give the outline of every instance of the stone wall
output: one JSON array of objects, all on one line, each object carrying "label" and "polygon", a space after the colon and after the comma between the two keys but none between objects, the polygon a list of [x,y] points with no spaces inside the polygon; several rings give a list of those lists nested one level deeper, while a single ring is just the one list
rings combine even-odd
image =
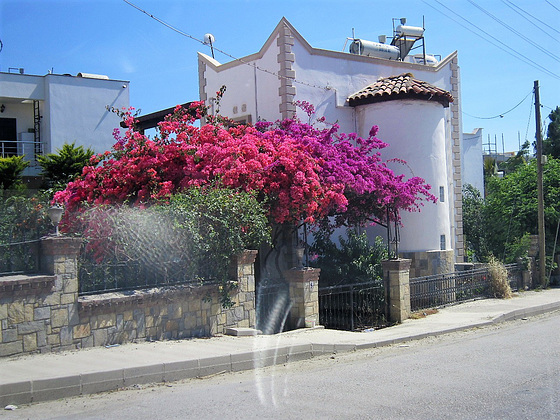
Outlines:
[{"label": "stone wall", "polygon": [[285,277],[289,284],[290,296],[292,304],[287,320],[289,329],[308,328],[313,328],[319,325],[319,303],[318,292],[320,269],[316,268],[294,268],[289,270],[285,271]]},{"label": "stone wall", "polygon": [[400,323],[409,318],[411,312],[410,291],[410,286],[409,282],[410,274],[411,260],[407,259],[390,260],[382,261],[383,273],[389,306],[389,321]]},{"label": "stone wall", "polygon": [[257,251],[247,251],[237,258],[231,269],[239,287],[230,294],[234,305],[228,309],[222,308],[218,285],[161,287],[152,289],[84,296],[78,297],[77,258],[81,243],[81,239],[64,237],[49,237],[43,239],[41,245],[41,270],[45,275],[0,277],[0,357],[33,352],[44,352],[118,344],[138,340],[155,340],[207,336],[224,333],[230,327],[256,327],[254,262]]},{"label": "stone wall", "polygon": [[401,252],[399,257],[411,260],[410,275],[411,278],[421,277],[439,274],[449,273],[455,271],[454,256],[454,250],[432,250],[434,251],[410,252]]}]

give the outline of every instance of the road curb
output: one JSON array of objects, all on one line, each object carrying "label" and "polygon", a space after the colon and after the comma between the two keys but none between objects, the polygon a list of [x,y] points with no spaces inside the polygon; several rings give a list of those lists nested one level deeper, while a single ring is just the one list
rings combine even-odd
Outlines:
[{"label": "road curb", "polygon": [[553,302],[546,304],[540,305],[528,308],[524,308],[515,310],[505,313],[493,318],[493,322],[497,323],[502,322],[509,321],[522,318],[531,316],[535,316],[554,311],[560,310],[560,302]]}]

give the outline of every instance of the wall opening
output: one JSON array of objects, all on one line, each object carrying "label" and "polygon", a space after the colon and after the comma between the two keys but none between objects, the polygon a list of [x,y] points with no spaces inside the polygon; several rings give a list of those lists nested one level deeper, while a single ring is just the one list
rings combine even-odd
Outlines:
[{"label": "wall opening", "polygon": [[5,157],[15,156],[18,154],[17,139],[16,118],[0,118],[0,156]]}]

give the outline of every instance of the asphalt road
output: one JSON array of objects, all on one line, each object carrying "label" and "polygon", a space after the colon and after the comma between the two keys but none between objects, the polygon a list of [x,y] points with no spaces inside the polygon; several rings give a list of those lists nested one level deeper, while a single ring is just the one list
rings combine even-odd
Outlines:
[{"label": "asphalt road", "polygon": [[560,418],[560,312],[417,341],[402,345],[319,358],[285,365],[149,387],[141,387],[96,395],[23,406],[14,411],[0,411],[0,417],[8,419],[243,419],[251,418],[316,419],[554,419]]}]

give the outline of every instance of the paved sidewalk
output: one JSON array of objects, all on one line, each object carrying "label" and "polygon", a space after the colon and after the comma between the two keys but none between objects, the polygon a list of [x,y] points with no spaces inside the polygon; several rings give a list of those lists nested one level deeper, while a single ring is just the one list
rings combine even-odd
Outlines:
[{"label": "paved sidewalk", "polygon": [[348,332],[318,328],[293,331],[271,336],[221,336],[208,339],[132,343],[107,348],[101,347],[58,353],[29,355],[12,358],[0,358],[0,409],[9,404],[22,404],[106,391],[139,384],[164,382],[252,369],[306,359],[321,355],[384,346],[514,319],[528,317],[560,309],[560,289],[551,289],[539,292],[533,291],[520,293],[510,300],[491,299],[474,301],[440,309],[438,313],[416,320],[408,320],[401,324],[389,328],[368,332]]}]

